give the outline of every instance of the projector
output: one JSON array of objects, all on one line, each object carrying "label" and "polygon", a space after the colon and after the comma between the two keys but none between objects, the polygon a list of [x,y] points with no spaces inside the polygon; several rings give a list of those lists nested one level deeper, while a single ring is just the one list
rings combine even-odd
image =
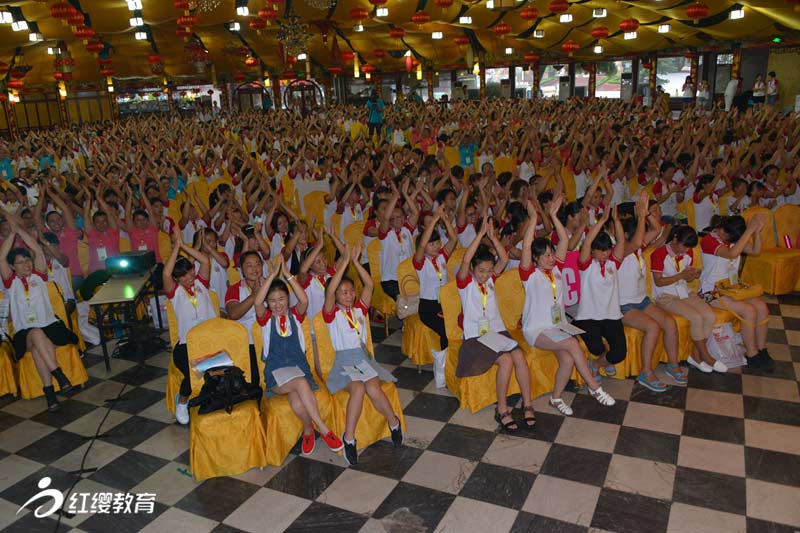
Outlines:
[{"label": "projector", "polygon": [[155,264],[155,255],[153,251],[133,251],[129,252],[124,252],[117,256],[106,258],[106,269],[109,274],[114,275],[123,275],[140,274],[149,271]]}]

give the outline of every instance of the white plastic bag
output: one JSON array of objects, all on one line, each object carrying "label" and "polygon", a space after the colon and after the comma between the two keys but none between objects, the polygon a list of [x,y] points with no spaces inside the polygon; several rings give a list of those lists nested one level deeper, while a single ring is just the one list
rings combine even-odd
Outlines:
[{"label": "white plastic bag", "polygon": [[78,302],[76,306],[78,317],[78,324],[82,337],[87,344],[96,345],[100,345],[100,337],[98,328],[90,323],[89,320],[90,307],[88,302]]},{"label": "white plastic bag", "polygon": [[433,351],[433,355],[434,361],[433,365],[435,384],[437,388],[443,388],[446,386],[445,371],[445,365],[447,350]]},{"label": "white plastic bag", "polygon": [[715,325],[712,334],[707,341],[707,347],[712,357],[726,365],[729,369],[746,365],[746,360],[745,355],[746,351],[740,335],[734,332],[731,323],[724,323]]}]

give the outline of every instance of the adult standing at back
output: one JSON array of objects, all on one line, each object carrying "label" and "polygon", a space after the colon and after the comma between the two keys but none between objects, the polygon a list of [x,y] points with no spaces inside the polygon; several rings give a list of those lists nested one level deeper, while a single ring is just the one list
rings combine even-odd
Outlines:
[{"label": "adult standing at back", "polygon": [[368,134],[371,139],[375,131],[379,138],[381,134],[383,121],[383,110],[386,104],[379,96],[376,90],[373,90],[367,102],[367,107],[369,111],[368,126]]},{"label": "adult standing at back", "polygon": [[725,112],[730,111],[735,97],[739,91],[741,82],[741,77],[731,78],[726,86],[724,93],[725,105]]},{"label": "adult standing at back", "polygon": [[779,82],[777,79],[775,71],[771,71],[768,73],[767,86],[767,105],[774,106],[778,104],[779,96]]}]

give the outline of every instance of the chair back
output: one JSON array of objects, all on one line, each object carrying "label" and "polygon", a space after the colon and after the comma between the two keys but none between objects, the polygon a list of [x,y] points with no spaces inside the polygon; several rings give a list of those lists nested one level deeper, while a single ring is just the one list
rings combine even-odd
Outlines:
[{"label": "chair back", "polygon": [[368,258],[370,267],[370,275],[374,282],[372,305],[374,308],[383,314],[394,314],[395,310],[395,303],[384,291],[380,283],[381,279],[380,261],[381,241],[376,238],[367,245]]},{"label": "chair back", "polygon": [[315,224],[318,228],[324,224],[325,198],[328,194],[324,191],[313,191],[303,196],[303,207],[306,221],[310,221],[311,217],[315,219]]},{"label": "chair back", "polygon": [[463,260],[464,254],[465,256],[466,249],[459,246],[456,248],[448,259],[447,264],[449,279],[455,279],[455,278]]},{"label": "chair back", "polygon": [[440,289],[440,298],[445,324],[446,332],[448,339],[462,339],[463,335],[463,331],[459,324],[459,316],[462,311],[460,298],[457,291],[456,279],[452,279]]},{"label": "chair back", "polygon": [[84,240],[77,240],[77,252],[80,268],[83,275],[87,277],[90,260],[90,251],[88,243]]},{"label": "chair back", "polygon": [[[363,232],[365,224],[365,221],[356,221],[345,227],[343,231],[343,240],[351,249],[358,243],[363,242]],[[338,228],[338,224],[334,224],[334,228]]]},{"label": "chair back", "polygon": [[498,306],[502,318],[508,330],[519,329],[525,301],[525,294],[521,279],[517,268],[513,268],[503,273],[495,282],[495,287]]},{"label": "chair back", "polygon": [[494,165],[495,173],[498,175],[504,172],[513,172],[516,166],[516,163],[511,157],[505,156],[504,157],[500,157],[494,160]]},{"label": "chair back", "polygon": [[120,237],[119,242],[119,248],[120,252],[127,252],[131,251],[131,246],[130,239],[125,237]]},{"label": "chair back", "polygon": [[412,263],[413,258],[409,258],[399,263],[397,271],[397,276],[400,293],[404,295],[417,294],[420,292],[420,286],[417,272]]},{"label": "chair back", "polygon": [[786,247],[785,237],[789,236],[789,241],[792,247],[797,247],[800,243],[799,236],[800,238],[800,206],[792,204],[785,204],[777,208],[774,215],[779,247]]},{"label": "chair back", "polygon": [[[317,370],[319,377],[324,381],[326,381],[335,361],[335,352],[330,337],[327,326],[321,312],[314,317],[312,326],[314,330],[317,346],[317,350],[319,358],[319,366]],[[374,357],[374,351],[369,320],[367,315],[365,322],[367,329],[367,339],[366,348],[370,355]]]},{"label": "chair back", "polygon": [[762,207],[750,207],[742,213],[743,218],[748,222],[757,214],[762,214],[766,217],[764,226],[761,231],[760,235],[762,244],[762,251],[772,250],[772,249],[776,248],[776,242],[774,234],[774,220],[772,210]]},{"label": "chair back", "polygon": [[201,390],[203,383],[203,376],[191,368],[193,361],[219,351],[225,351],[231,358],[234,365],[246,371],[250,368],[249,349],[249,340],[246,328],[238,322],[220,318],[212,318],[193,327],[187,335],[187,350],[190,367],[189,375],[192,389],[192,395],[196,396]]},{"label": "chair back", "polygon": [[173,245],[172,240],[168,234],[163,231],[159,230],[158,233],[158,243],[159,253],[163,261],[170,257]]},{"label": "chair back", "polygon": [[718,202],[720,213],[723,217],[728,215],[728,199],[732,196],[732,192],[728,191],[719,197]]}]

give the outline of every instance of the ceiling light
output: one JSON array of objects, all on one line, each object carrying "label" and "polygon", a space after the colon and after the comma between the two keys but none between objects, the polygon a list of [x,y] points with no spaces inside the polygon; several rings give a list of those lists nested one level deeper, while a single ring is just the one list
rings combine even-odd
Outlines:
[{"label": "ceiling light", "polygon": [[147,33],[144,31],[138,31],[136,32],[135,33],[135,39],[138,40],[147,40]]},{"label": "ceiling light", "polygon": [[629,32],[625,32],[624,35],[624,39],[627,40],[632,40],[637,38],[637,32],[635,31],[631,31]]},{"label": "ceiling light", "polygon": [[734,9],[729,13],[729,17],[731,20],[735,20],[744,18],[744,12],[743,8],[737,8],[739,9]]},{"label": "ceiling light", "polygon": [[660,24],[658,27],[658,33],[669,33],[671,29],[671,25],[669,24]]},{"label": "ceiling light", "polygon": [[108,92],[110,93],[114,93],[114,86],[112,85],[108,85],[107,88]]},{"label": "ceiling light", "polygon": [[362,24],[357,24],[353,26],[353,30],[356,32],[363,32],[364,30],[364,28]]},{"label": "ceiling light", "polygon": [[127,0],[128,9],[131,11],[140,10],[143,8],[141,0]]},{"label": "ceiling light", "polygon": [[249,11],[248,7],[245,5],[243,6],[237,7],[236,10],[237,15],[244,17],[248,16],[249,15]]},{"label": "ceiling light", "polygon": [[607,17],[607,10],[604,8],[598,8],[593,10],[593,17],[596,18],[603,18]]},{"label": "ceiling light", "polygon": [[28,25],[26,21],[24,20],[19,20],[21,21],[16,21],[12,22],[12,30],[15,31],[23,31],[28,29]]},{"label": "ceiling light", "polygon": [[297,60],[302,61],[302,60],[306,60],[308,56],[307,57],[307,53],[301,53],[297,55]]},{"label": "ceiling light", "polygon": [[9,94],[8,98],[10,103],[17,103],[19,102],[19,98],[18,94],[14,93],[9,93]]},{"label": "ceiling light", "polygon": [[47,50],[48,55],[55,55],[56,51],[57,50],[53,47],[48,47]]},{"label": "ceiling light", "polygon": [[230,22],[228,26],[229,30],[232,31],[236,32],[240,31],[240,24],[237,22]]},{"label": "ceiling light", "polygon": [[601,45],[595,45],[593,49],[594,53],[597,54],[602,54],[603,52],[603,46]]},{"label": "ceiling light", "polygon": [[559,22],[563,23],[567,23],[572,22],[573,18],[572,14],[568,13],[562,13],[559,17]]},{"label": "ceiling light", "polygon": [[135,27],[143,25],[143,21],[142,17],[138,16],[134,16],[129,19],[129,23],[131,27]]},{"label": "ceiling light", "polygon": [[463,16],[459,17],[459,23],[462,24],[467,25],[472,24],[472,20],[471,16]]},{"label": "ceiling light", "polygon": [[545,37],[545,31],[543,30],[534,30],[533,37],[539,39],[541,39]]},{"label": "ceiling light", "polygon": [[410,48],[409,51],[408,49],[404,55],[406,57],[411,57],[412,54]]},{"label": "ceiling light", "polygon": [[34,42],[38,42],[43,41],[43,37],[41,33],[36,32],[32,32],[30,33],[29,34],[29,41]]},{"label": "ceiling light", "polygon": [[487,1],[486,5],[487,9],[494,9],[494,0],[487,0]]},{"label": "ceiling light", "polygon": [[435,40],[439,40],[443,39],[443,32],[437,31],[436,32],[432,32],[432,39]]},{"label": "ceiling light", "polygon": [[0,13],[0,23],[7,24],[11,24],[14,22],[13,17],[11,13],[7,11],[3,11],[5,12]]},{"label": "ceiling light", "polygon": [[509,47],[505,48],[505,54],[508,55],[513,55],[514,51],[513,48]]},{"label": "ceiling light", "polygon": [[380,7],[376,9],[376,16],[379,17],[386,17],[390,14],[388,8],[384,7]]}]

